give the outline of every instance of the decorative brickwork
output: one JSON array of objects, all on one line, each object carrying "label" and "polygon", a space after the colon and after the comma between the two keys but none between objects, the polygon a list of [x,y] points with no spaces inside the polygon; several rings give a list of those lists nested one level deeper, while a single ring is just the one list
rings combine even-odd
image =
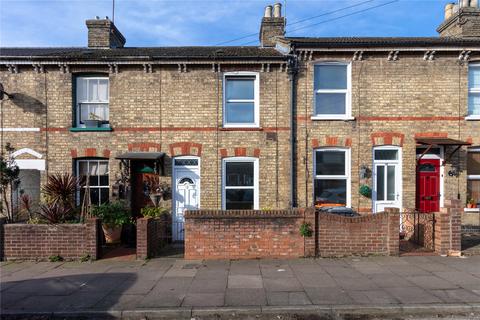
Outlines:
[{"label": "decorative brickwork", "polygon": [[136,251],[137,259],[141,259],[152,258],[160,255],[162,250],[167,243],[171,241],[171,216],[167,217],[157,218],[137,218],[137,246]]},{"label": "decorative brickwork", "polygon": [[170,150],[170,154],[172,157],[179,156],[191,155],[196,156],[201,156],[202,150],[202,144],[190,142],[177,142],[179,143],[174,143],[169,145]]},{"label": "decorative brickwork", "polygon": [[3,246],[3,258],[6,260],[46,260],[51,256],[58,255],[67,260],[78,259],[88,255],[93,259],[98,259],[100,255],[100,244],[99,240],[100,222],[98,219],[90,219],[84,224],[61,224],[55,225],[33,224],[3,224],[2,232],[4,237]]},{"label": "decorative brickwork", "polygon": [[223,158],[228,157],[254,157],[258,158],[259,157],[261,152],[259,148],[243,147],[232,147],[230,148],[223,148],[219,150],[220,156],[221,157]]},{"label": "decorative brickwork", "polygon": [[400,133],[392,132],[376,132],[371,135],[371,139],[372,143],[373,146],[390,145],[403,146],[404,140],[404,134]]}]

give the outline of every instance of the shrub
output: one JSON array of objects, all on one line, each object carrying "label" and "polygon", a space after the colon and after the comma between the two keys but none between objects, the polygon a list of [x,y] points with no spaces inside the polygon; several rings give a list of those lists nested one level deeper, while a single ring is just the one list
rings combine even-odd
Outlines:
[{"label": "shrub", "polygon": [[311,237],[313,235],[313,231],[310,223],[303,223],[300,227],[300,232],[301,236],[306,237]]},{"label": "shrub", "polygon": [[64,261],[63,257],[62,257],[58,255],[53,255],[48,258],[50,262],[60,262]]},{"label": "shrub", "polygon": [[114,202],[107,203],[97,206],[93,207],[92,212],[93,216],[97,217],[101,219],[103,224],[110,226],[120,226],[128,223],[131,219],[130,212],[127,208],[126,204],[122,201],[116,201]]},{"label": "shrub", "polygon": [[169,214],[169,212],[167,208],[157,207],[145,207],[141,209],[141,214],[145,217],[158,218],[164,215]]},{"label": "shrub", "polygon": [[57,204],[52,204],[46,203],[48,204],[42,204],[40,207],[40,211],[38,214],[49,223],[56,224],[60,223],[64,223],[69,218],[72,211],[71,208],[67,208],[61,205]]},{"label": "shrub", "polygon": [[48,204],[62,206],[65,208],[74,208],[74,203],[75,195],[76,191],[81,184],[78,178],[68,173],[61,174],[49,175],[46,183],[42,190]]}]

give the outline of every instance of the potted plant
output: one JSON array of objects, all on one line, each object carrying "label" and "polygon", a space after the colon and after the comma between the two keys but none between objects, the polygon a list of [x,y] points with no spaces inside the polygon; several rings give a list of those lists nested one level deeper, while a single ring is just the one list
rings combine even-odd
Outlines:
[{"label": "potted plant", "polygon": [[89,113],[89,118],[85,120],[83,120],[84,123],[87,128],[96,128],[100,127],[102,120],[99,116],[93,113]]},{"label": "potted plant", "polygon": [[477,207],[476,202],[472,197],[469,201],[468,199],[467,205],[467,208],[475,208]]},{"label": "potted plant", "polygon": [[92,209],[92,214],[102,220],[102,227],[105,237],[106,243],[110,244],[119,243],[120,241],[122,229],[123,225],[128,223],[130,220],[130,213],[126,206],[124,202],[120,201],[116,201],[97,206]]}]

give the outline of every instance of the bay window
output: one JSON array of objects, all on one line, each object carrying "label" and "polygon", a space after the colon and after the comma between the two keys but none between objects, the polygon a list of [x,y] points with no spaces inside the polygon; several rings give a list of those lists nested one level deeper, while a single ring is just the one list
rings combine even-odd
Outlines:
[{"label": "bay window", "polygon": [[328,204],[340,204],[346,206],[350,206],[350,152],[348,149],[332,148],[328,148],[324,149],[319,149],[314,151],[314,199],[315,205]]},{"label": "bay window", "polygon": [[223,205],[223,209],[227,210],[242,209],[258,209],[258,159],[245,157],[238,157],[234,158],[228,158],[223,160],[223,188],[222,193]]}]

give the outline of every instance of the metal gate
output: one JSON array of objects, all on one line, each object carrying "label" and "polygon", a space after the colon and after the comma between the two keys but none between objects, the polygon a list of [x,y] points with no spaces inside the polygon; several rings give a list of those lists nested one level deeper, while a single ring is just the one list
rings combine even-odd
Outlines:
[{"label": "metal gate", "polygon": [[433,252],[435,248],[435,213],[422,213],[415,210],[404,210],[400,216],[400,252]]}]

